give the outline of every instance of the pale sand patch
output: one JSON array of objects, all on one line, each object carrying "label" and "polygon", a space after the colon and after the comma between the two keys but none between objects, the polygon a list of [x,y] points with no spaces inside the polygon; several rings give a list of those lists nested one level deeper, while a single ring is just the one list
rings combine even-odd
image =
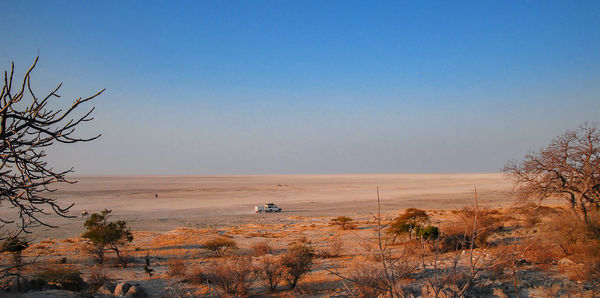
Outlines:
[{"label": "pale sand patch", "polygon": [[[383,211],[390,212],[411,207],[426,209],[454,209],[473,203],[473,189],[477,187],[481,204],[490,207],[506,206],[514,202],[510,195],[512,184],[502,173],[485,173],[481,174],[381,174],[359,175],[260,175],[238,176],[115,176],[77,177],[78,183],[71,185],[61,185],[59,191],[53,194],[64,205],[75,203],[70,214],[80,215],[82,210],[97,212],[105,208],[113,210],[114,218],[127,220],[135,230],[156,231],[174,230],[177,226],[211,227],[254,222],[259,223],[283,221],[292,216],[329,216],[366,214],[376,209],[376,188],[379,187]],[[38,228],[35,234],[37,239],[76,236],[82,232],[85,218],[67,219],[52,216],[44,218],[50,223],[60,225],[60,229]],[[253,206],[273,201],[283,208],[284,212],[277,214],[254,214]],[[0,208],[0,215],[5,217],[15,211],[5,206]]]}]

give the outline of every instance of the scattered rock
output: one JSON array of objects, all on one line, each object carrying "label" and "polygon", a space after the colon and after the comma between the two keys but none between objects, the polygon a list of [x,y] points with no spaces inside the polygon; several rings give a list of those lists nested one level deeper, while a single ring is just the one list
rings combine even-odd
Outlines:
[{"label": "scattered rock", "polygon": [[149,296],[141,285],[135,285],[130,287],[125,296],[125,297],[138,298],[145,298],[149,297]]},{"label": "scattered rock", "polygon": [[131,286],[129,283],[125,282],[120,282],[122,283],[117,284],[114,291],[114,296],[124,296],[127,292]]},{"label": "scattered rock", "polygon": [[113,295],[115,288],[115,287],[108,284],[104,284],[106,285],[101,286],[97,291],[98,294],[102,294]]},{"label": "scattered rock", "polygon": [[560,265],[572,265],[576,263],[566,258],[563,258],[558,261],[559,266]]}]

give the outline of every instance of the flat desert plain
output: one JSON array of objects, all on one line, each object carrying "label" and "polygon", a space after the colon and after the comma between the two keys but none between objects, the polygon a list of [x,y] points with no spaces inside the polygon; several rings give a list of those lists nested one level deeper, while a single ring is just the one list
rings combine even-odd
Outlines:
[{"label": "flat desert plain", "polygon": [[[51,195],[63,206],[75,203],[70,212],[75,218],[60,218],[55,215],[42,218],[47,222],[61,227],[56,229],[41,227],[34,230],[36,239],[73,237],[82,234],[85,217],[81,217],[81,211],[98,212],[105,208],[113,210],[113,219],[125,219],[134,230],[153,231],[169,231],[181,226],[200,228],[225,226],[248,223],[265,223],[283,221],[297,217],[346,216],[366,216],[377,208],[377,187],[380,195],[382,212],[392,214],[399,210],[414,207],[424,209],[455,209],[474,203],[474,188],[477,187],[480,205],[491,207],[504,207],[513,203],[511,181],[501,173],[480,173],[476,174],[387,174],[341,175],[259,175],[237,176],[95,176],[73,177],[78,183],[58,186],[59,190]],[[283,208],[283,212],[270,214],[254,214],[254,206],[272,202]],[[0,215],[6,217],[16,211],[4,205],[0,210]]]}]

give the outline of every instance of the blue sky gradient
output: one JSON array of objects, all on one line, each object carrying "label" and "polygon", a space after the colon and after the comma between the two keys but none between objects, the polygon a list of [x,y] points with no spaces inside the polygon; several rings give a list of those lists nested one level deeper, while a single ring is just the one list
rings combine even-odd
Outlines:
[{"label": "blue sky gradient", "polygon": [[21,75],[39,52],[41,58],[32,80],[41,95],[61,81],[64,104],[106,87],[106,93],[96,100],[96,120],[81,129],[82,136],[102,132],[103,137],[96,142],[49,149],[49,160],[58,167],[74,166],[78,174],[230,174],[341,173],[480,172],[498,171],[508,159],[520,159],[524,154],[547,144],[555,136],[586,121],[600,121],[600,1],[439,1],[402,3],[398,1],[160,1],[4,1],[0,3],[2,69],[8,69],[12,60]]}]

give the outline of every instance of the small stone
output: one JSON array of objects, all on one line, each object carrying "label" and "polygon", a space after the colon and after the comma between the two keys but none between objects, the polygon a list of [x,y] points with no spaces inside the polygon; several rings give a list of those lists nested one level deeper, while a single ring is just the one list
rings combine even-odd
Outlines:
[{"label": "small stone", "polygon": [[116,288],[115,286],[114,296],[124,296],[127,292],[131,286],[126,282],[122,282],[118,284],[117,284]]},{"label": "small stone", "polygon": [[494,288],[493,290],[493,294],[495,297],[502,298],[508,298],[508,295],[505,294],[503,290],[498,288]]},{"label": "small stone", "polygon": [[138,285],[135,285],[130,287],[125,296],[125,297],[138,298],[145,298],[149,297],[148,295],[142,286]]},{"label": "small stone", "polygon": [[115,288],[110,286],[111,285],[106,284],[102,286],[97,290],[98,295],[99,294],[113,295],[114,291]]},{"label": "small stone", "polygon": [[560,265],[572,265],[576,263],[566,258],[563,258],[558,261],[559,266]]}]

